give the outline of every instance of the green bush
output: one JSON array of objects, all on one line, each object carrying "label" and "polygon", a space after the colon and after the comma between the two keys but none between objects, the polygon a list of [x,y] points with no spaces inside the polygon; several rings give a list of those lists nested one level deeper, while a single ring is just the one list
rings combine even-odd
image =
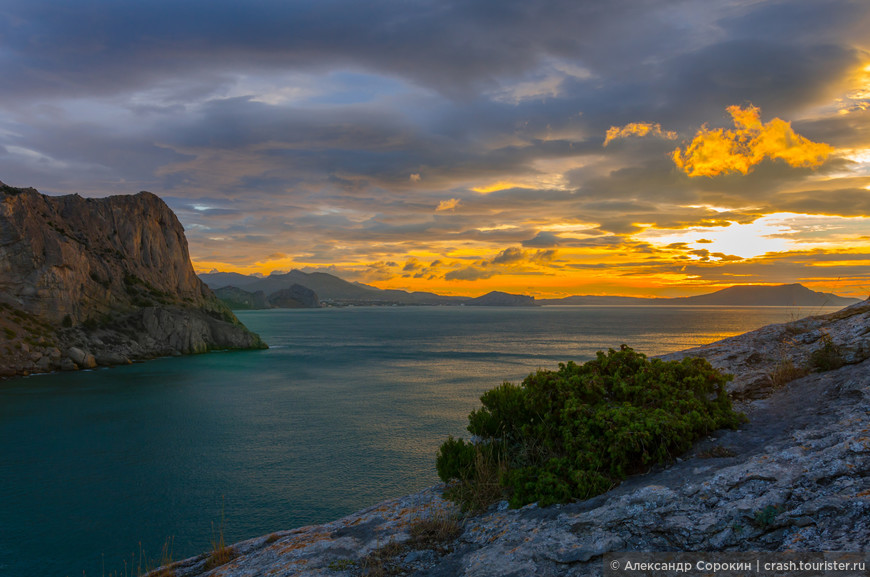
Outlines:
[{"label": "green bush", "polygon": [[840,348],[836,345],[828,334],[824,334],[821,339],[822,344],[820,348],[815,350],[811,353],[810,360],[811,365],[816,369],[820,371],[826,371],[838,369],[845,364]]},{"label": "green bush", "polygon": [[481,505],[478,499],[468,499],[475,494],[475,480],[485,477],[479,471],[498,471],[502,495],[507,496],[513,508],[537,501],[541,506],[591,497],[609,490],[627,476],[668,460],[687,450],[696,439],[718,428],[737,426],[745,417],[733,411],[724,387],[732,376],[721,374],[704,359],[690,357],[679,361],[650,360],[625,345],[618,351],[598,352],[596,358],[580,366],[574,363],[560,364],[558,371],[536,371],[518,385],[505,383],[481,396],[482,407],[470,412],[468,431],[477,438],[474,443],[450,437],[440,448],[435,464],[441,479],[452,484],[445,494],[467,508]]}]

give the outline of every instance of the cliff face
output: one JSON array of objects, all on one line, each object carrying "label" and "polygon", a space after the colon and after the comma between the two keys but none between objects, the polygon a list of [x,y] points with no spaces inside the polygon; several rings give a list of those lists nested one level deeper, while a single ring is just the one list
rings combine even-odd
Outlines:
[{"label": "cliff face", "polygon": [[167,205],[155,195],[145,191],[133,196],[115,196],[102,199],[86,199],[76,195],[57,197],[44,196],[33,189],[15,189],[5,186],[0,208],[0,299],[52,321],[61,322],[68,314],[73,325],[112,311],[131,311],[147,304],[182,303],[198,307],[213,305],[212,294],[196,276],[192,267],[182,226]]},{"label": "cliff face", "polygon": [[[0,343],[0,373],[13,374],[56,368],[72,368],[66,358],[78,367],[92,364],[88,356],[121,361],[157,355],[200,352],[213,348],[247,348],[264,346],[257,336],[247,331],[193,272],[183,228],[170,208],[156,196],[145,191],[132,196],[114,196],[102,199],[86,199],[76,195],[49,198],[33,189],[18,189],[0,183],[0,311],[5,347]],[[75,361],[68,348],[86,351],[85,360]]]}]

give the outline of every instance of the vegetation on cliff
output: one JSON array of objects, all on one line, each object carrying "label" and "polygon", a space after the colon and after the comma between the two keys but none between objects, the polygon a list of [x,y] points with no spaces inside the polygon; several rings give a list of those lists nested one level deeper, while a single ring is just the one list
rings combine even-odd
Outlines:
[{"label": "vegetation on cliff", "polygon": [[623,344],[619,351],[599,352],[596,358],[584,364],[562,363],[557,371],[541,370],[528,376],[520,385],[505,383],[481,396],[482,407],[470,412],[468,429],[476,438],[474,442],[450,438],[439,449],[436,464],[440,479],[452,483],[444,495],[467,508],[480,508],[506,495],[514,508],[534,502],[544,505],[591,497],[609,490],[629,474],[642,471],[657,463],[665,462],[687,450],[696,439],[718,428],[738,426],[743,417],[733,410],[725,388],[730,376],[721,374],[704,359],[688,358],[678,361],[650,360]]}]

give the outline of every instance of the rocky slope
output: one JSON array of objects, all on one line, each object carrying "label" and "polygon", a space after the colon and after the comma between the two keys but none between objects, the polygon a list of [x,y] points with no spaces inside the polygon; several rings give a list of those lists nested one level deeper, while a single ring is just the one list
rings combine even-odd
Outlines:
[{"label": "rocky slope", "polygon": [[729,394],[736,399],[765,398],[783,384],[816,369],[837,368],[831,365],[855,364],[870,358],[870,299],[828,315],[810,317],[787,323],[769,325],[748,333],[699,347],[663,356],[665,360],[693,356],[705,357],[715,366],[735,376],[729,386]]},{"label": "rocky slope", "polygon": [[18,189],[0,183],[0,377],[59,369],[89,368],[99,364],[116,364],[159,355],[195,353],[217,348],[248,348],[265,346],[257,336],[249,332],[197,277],[191,265],[183,228],[167,205],[151,192],[89,200],[76,195],[53,197],[43,195],[32,189]]},{"label": "rocky slope", "polygon": [[[442,486],[394,499],[330,523],[282,531],[233,545],[219,564],[211,553],[188,559],[162,571],[181,577],[198,575],[234,577],[268,575],[354,576],[358,575],[507,576],[602,575],[604,554],[623,551],[840,551],[865,552],[870,544],[870,358],[870,305],[870,300],[831,315],[768,327],[680,354],[703,354],[715,364],[736,373],[735,391],[752,391],[738,405],[750,418],[742,430],[717,432],[672,465],[630,478],[612,491],[586,501],[545,508],[534,505],[510,511],[504,501],[481,514],[461,518],[453,505],[441,499]],[[819,361],[819,350],[842,361],[825,366],[831,370],[810,372],[805,363],[790,382],[754,387],[758,374],[775,369],[785,336],[791,363]]]}]

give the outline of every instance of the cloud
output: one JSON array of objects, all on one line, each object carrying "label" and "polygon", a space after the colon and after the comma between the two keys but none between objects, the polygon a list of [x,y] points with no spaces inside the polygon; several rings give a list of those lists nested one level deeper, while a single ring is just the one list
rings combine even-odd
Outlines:
[{"label": "cloud", "polygon": [[473,266],[463,267],[463,268],[451,271],[445,274],[444,279],[450,281],[473,281],[487,279],[497,274],[498,270],[484,268]]},{"label": "cloud", "polygon": [[[3,3],[0,102],[0,179],[54,194],[78,192],[91,197],[151,190],[167,200],[185,226],[193,259],[206,268],[337,267],[339,276],[389,285],[406,273],[414,290],[453,289],[445,277],[509,282],[500,276],[552,273],[557,267],[607,271],[650,257],[699,265],[690,249],[707,249],[710,268],[739,251],[713,243],[694,243],[730,223],[748,224],[774,212],[839,215],[850,219],[848,239],[829,232],[825,241],[844,250],[859,242],[852,231],[866,226],[870,164],[861,156],[870,146],[866,31],[870,25],[870,5],[852,0],[674,3],[668,0],[594,2],[505,0],[496,4],[484,2],[383,0],[365,5],[346,0],[322,3],[151,0],[137,3],[91,0],[85,8],[49,0],[9,0]],[[684,169],[674,166],[674,133],[690,137],[731,104],[756,103],[773,121],[764,124],[750,109],[736,107],[734,125],[720,131],[733,169],[716,172],[693,155],[689,138],[678,150]],[[689,227],[703,227],[685,236],[685,249],[656,251],[638,242],[648,231],[673,232]],[[817,167],[801,162],[806,143],[837,148]],[[653,278],[664,265],[657,261],[644,272]],[[664,283],[686,282],[675,273]],[[426,268],[413,268],[412,254]]]},{"label": "cloud", "polygon": [[826,143],[816,143],[794,132],[789,123],[778,118],[762,124],[760,117],[760,109],[750,105],[744,108],[735,105],[727,108],[735,125],[735,130],[702,128],[683,152],[679,147],[672,154],[673,162],[690,177],[714,176],[731,172],[746,174],[765,159],[782,160],[790,166],[815,168],[821,165],[835,149]]},{"label": "cloud", "polygon": [[511,247],[504,250],[491,260],[491,264],[507,264],[519,262],[525,259],[525,253],[520,249],[515,247]]},{"label": "cloud", "polygon": [[669,140],[673,140],[677,138],[677,133],[673,131],[662,131],[660,123],[630,123],[621,127],[612,126],[607,132],[603,145],[605,148],[612,140],[633,137],[642,137],[650,135]]},{"label": "cloud", "polygon": [[534,271],[540,271],[541,267],[546,267],[556,257],[555,249],[531,251],[525,251],[518,247],[508,247],[491,258],[479,260],[470,265],[449,271],[444,276],[445,281],[460,280],[467,281],[487,279],[501,274],[527,274]]},{"label": "cloud", "polygon": [[452,198],[448,200],[442,200],[436,209],[437,212],[448,211],[453,211],[460,203],[460,199]]},{"label": "cloud", "polygon": [[412,257],[407,260],[404,265],[402,269],[403,272],[411,272],[422,268],[425,266],[417,259]]},{"label": "cloud", "polygon": [[472,188],[473,191],[482,194],[488,194],[493,192],[497,192],[505,190],[518,189],[530,189],[532,187],[514,182],[501,180],[490,184],[489,185],[479,186]]}]

